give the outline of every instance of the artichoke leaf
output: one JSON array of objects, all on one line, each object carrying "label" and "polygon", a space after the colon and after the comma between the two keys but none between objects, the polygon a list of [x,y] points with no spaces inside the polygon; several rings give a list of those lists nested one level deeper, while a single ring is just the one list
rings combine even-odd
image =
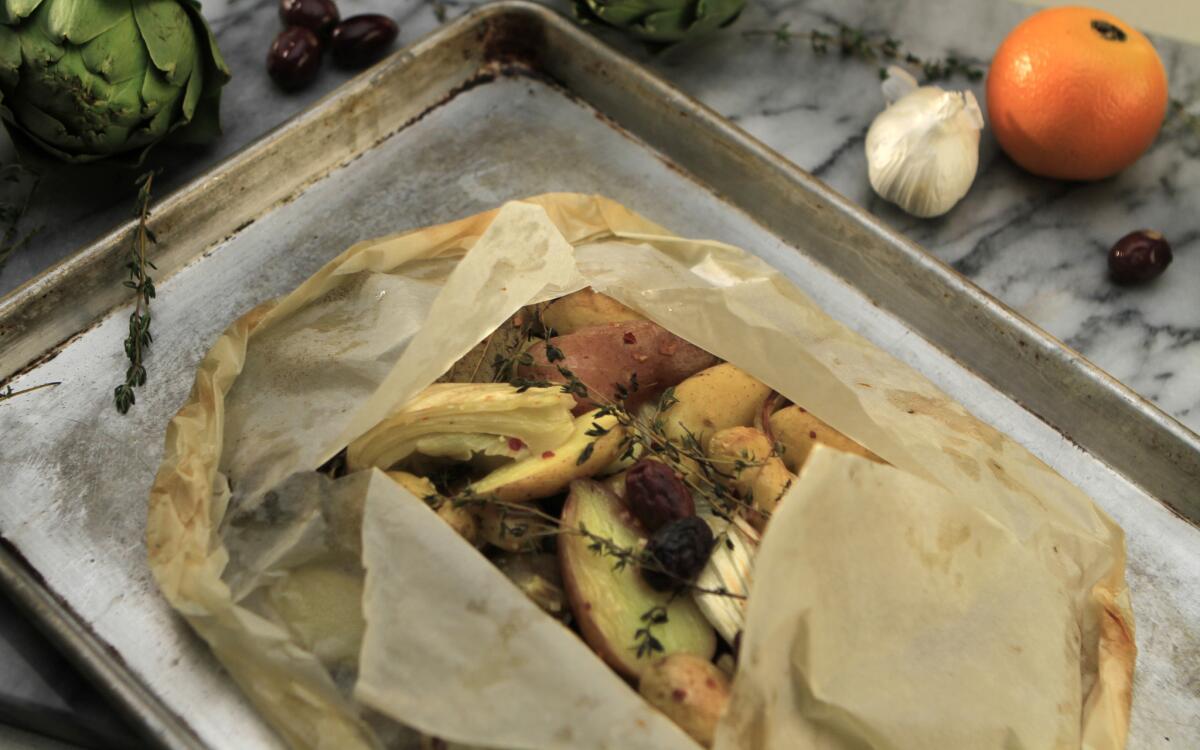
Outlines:
[{"label": "artichoke leaf", "polygon": [[574,432],[574,420],[571,414],[575,399],[558,388],[532,388],[522,391],[503,383],[479,384],[442,383],[431,385],[348,446],[347,463],[351,471],[375,466],[385,470],[416,452],[420,441],[431,436],[451,434],[486,434],[518,439],[531,451],[542,452],[563,443]]},{"label": "artichoke leaf", "polygon": [[177,87],[183,87],[193,73],[198,45],[194,26],[186,10],[175,0],[147,0],[133,4],[133,14],[154,66],[163,72],[170,84]]},{"label": "artichoke leaf", "polygon": [[132,17],[128,14],[103,35],[80,47],[69,47],[71,51],[78,49],[81,53],[86,70],[112,84],[119,84],[131,81],[140,81],[148,68],[150,61],[137,26]]},{"label": "artichoke leaf", "polygon": [[4,0],[0,20],[9,24],[18,22],[27,17],[42,4],[43,0]]},{"label": "artichoke leaf", "polygon": [[199,46],[194,48],[194,58],[192,66],[192,73],[188,80],[187,86],[183,98],[181,108],[183,119],[189,122],[193,119],[196,109],[204,90],[204,84],[206,76]]},{"label": "artichoke leaf", "polygon": [[22,60],[20,39],[16,32],[7,26],[0,25],[0,84],[5,88],[11,88],[17,85],[19,78],[18,73]]},{"label": "artichoke leaf", "polygon": [[84,45],[101,36],[122,22],[129,14],[129,0],[46,0],[45,4],[39,12],[45,20],[46,27],[50,38],[58,42],[67,41],[74,45]]}]

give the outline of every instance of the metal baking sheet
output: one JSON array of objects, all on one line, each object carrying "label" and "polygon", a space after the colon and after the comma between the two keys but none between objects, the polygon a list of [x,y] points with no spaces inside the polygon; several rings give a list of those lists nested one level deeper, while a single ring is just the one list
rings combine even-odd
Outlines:
[{"label": "metal baking sheet", "polygon": [[1140,650],[1130,748],[1200,747],[1200,529],[1200,442],[1198,438],[759,143],[545,9],[506,1],[476,11],[385,62],[205,177],[161,202],[153,215],[160,275],[149,381],[128,417],[111,408],[112,388],[122,379],[126,318],[119,278],[130,227],[123,227],[0,302],[0,375],[15,389],[53,380],[63,384],[0,403],[3,479],[0,489],[0,578],[155,743],[165,747],[272,748],[281,746],[200,643],[159,597],[145,563],[143,535],[147,491],[159,460],[165,424],[184,399],[201,355],[230,321],[258,302],[285,292],[356,240],[461,217],[513,198],[555,190],[604,193],[680,234],[735,242],[774,264],[833,315],[926,375],[984,420],[1008,433],[1096,499],[1126,530]]}]

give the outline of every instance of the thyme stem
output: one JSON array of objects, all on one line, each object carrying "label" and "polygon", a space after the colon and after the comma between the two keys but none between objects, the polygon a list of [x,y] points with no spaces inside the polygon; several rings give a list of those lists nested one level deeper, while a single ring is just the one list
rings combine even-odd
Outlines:
[{"label": "thyme stem", "polygon": [[[924,58],[905,50],[901,41],[889,35],[870,32],[839,22],[830,30],[813,29],[808,31],[792,30],[790,21],[771,29],[752,29],[741,32],[745,38],[771,38],[780,46],[790,47],[793,41],[807,41],[814,54],[823,55],[834,49],[844,58],[854,58],[865,61],[899,61],[918,67],[927,81],[945,80],[960,75],[973,82],[983,78],[983,70],[978,66],[951,54],[943,58]],[[886,78],[886,71],[881,67],[880,76]]]},{"label": "thyme stem", "polygon": [[143,361],[145,351],[152,341],[150,302],[155,296],[155,288],[146,268],[156,268],[146,257],[147,246],[158,241],[148,226],[148,218],[154,172],[149,172],[140,176],[136,183],[139,187],[135,214],[138,221],[132,240],[130,258],[126,264],[130,276],[123,285],[133,290],[135,295],[135,308],[130,317],[128,335],[124,343],[124,349],[130,364],[126,370],[125,381],[114,389],[114,403],[119,413],[126,414],[135,401],[134,389],[146,383],[146,371]]},{"label": "thyme stem", "polygon": [[8,386],[4,391],[0,391],[0,402],[25,394],[60,385],[62,381],[56,381],[52,382],[48,382],[33,386],[14,391],[12,387]]}]

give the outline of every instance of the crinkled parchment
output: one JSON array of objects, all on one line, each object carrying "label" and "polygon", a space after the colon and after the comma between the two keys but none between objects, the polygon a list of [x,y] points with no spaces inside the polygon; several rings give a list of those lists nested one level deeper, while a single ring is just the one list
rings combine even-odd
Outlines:
[{"label": "crinkled parchment", "polygon": [[[355,245],[283,299],[252,311],[230,327],[201,363],[192,395],[168,428],[166,454],[151,495],[148,537],[151,564],[164,594],[204,638],[258,708],[295,747],[348,748],[403,744],[408,737],[383,717],[456,741],[486,747],[539,748],[695,747],[689,739],[646,705],[570,632],[542,613],[410,494],[375,473],[316,480],[311,471],[427,385],[522,306],[592,285],[692,342],[740,366],[889,462],[887,467],[828,451],[816,451],[776,513],[761,546],[733,698],[718,736],[719,748],[1121,748],[1126,734],[1134,653],[1122,533],[1086,496],[1005,436],[980,422],[914,371],[825,315],[779,273],[738,247],[675,237],[605,198],[552,193],[459,221]],[[357,665],[319,660],[271,598],[302,565],[359,552],[366,571],[364,640]]]}]

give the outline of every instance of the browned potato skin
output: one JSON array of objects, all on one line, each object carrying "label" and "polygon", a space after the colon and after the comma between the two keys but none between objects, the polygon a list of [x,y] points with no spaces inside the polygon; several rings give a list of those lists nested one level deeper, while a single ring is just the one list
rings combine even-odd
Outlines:
[{"label": "browned potato skin", "polygon": [[773,414],[769,419],[771,431],[776,441],[784,447],[783,460],[789,470],[797,474],[818,442],[836,450],[861,456],[880,463],[887,463],[877,455],[797,405],[791,405]]},{"label": "browned potato skin", "polygon": [[545,309],[542,314],[542,323],[557,335],[568,335],[589,327],[605,324],[644,320],[644,316],[629,308],[612,298],[597,292],[589,287],[553,301]]},{"label": "browned potato skin", "polygon": [[730,681],[723,672],[710,662],[692,654],[680,652],[660,659],[642,672],[638,691],[649,703],[673,721],[696,741],[705,747],[712,747],[717,724],[730,699]]},{"label": "browned potato skin", "polygon": [[[794,478],[779,455],[775,455],[772,443],[762,431],[752,427],[733,427],[716,432],[709,443],[707,456],[718,461],[721,470],[734,476],[729,482],[742,498],[751,497],[754,511],[746,513],[747,519],[761,532]],[[740,459],[753,464],[738,469],[734,462]]]},{"label": "browned potato skin", "polygon": [[616,400],[616,385],[628,385],[634,372],[640,387],[626,402],[627,408],[633,408],[663,390],[716,363],[716,357],[680,338],[653,322],[643,320],[593,326],[552,339],[553,343],[564,355],[565,361],[550,363],[546,360],[544,343],[540,342],[529,349],[534,364],[520,367],[521,377],[558,383],[566,382],[556,366],[562,365],[600,397],[601,403],[577,397],[576,415]]}]

